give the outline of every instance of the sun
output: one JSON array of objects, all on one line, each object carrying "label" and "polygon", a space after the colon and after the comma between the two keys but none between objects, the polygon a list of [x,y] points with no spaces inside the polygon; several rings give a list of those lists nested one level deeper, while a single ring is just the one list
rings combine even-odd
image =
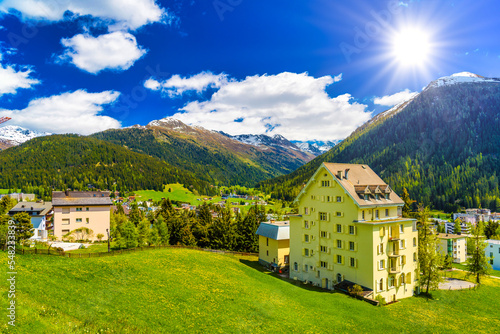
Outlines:
[{"label": "sun", "polygon": [[429,36],[423,29],[413,28],[405,29],[395,33],[392,42],[392,52],[395,59],[400,65],[407,67],[421,67],[427,63],[431,50],[431,46]]}]

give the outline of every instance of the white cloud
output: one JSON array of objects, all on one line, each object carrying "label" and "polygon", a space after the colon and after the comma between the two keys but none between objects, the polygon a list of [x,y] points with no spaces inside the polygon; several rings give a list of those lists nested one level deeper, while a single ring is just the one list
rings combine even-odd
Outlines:
[{"label": "white cloud", "polygon": [[327,86],[341,79],[338,75],[335,79],[330,76],[315,78],[305,73],[300,74],[284,72],[276,75],[264,75],[247,77],[240,81],[233,80],[225,82],[217,92],[213,94],[210,100],[202,102],[198,101],[190,102],[178,113],[172,116],[188,124],[201,126],[209,129],[222,131],[232,134],[256,134],[265,133],[269,135],[280,134],[291,140],[335,140],[345,138],[358,126],[369,120],[371,114],[365,111],[367,106],[352,101],[351,95],[346,94],[331,98],[325,90]]},{"label": "white cloud", "polygon": [[170,16],[164,9],[158,6],[154,0],[58,0],[5,0],[0,3],[0,12],[9,13],[20,13],[24,19],[29,19],[51,21],[53,22],[63,20],[65,12],[68,11],[76,15],[81,16],[89,15],[102,20],[108,21],[112,24],[111,30],[123,29],[125,28],[134,30],[142,26],[155,22],[163,22],[168,23]]},{"label": "white cloud", "polygon": [[85,34],[80,34],[68,39],[62,39],[61,43],[66,49],[63,55],[59,56],[58,60],[63,62],[67,61],[72,63],[79,68],[85,71],[95,74],[103,70],[109,69],[114,70],[126,70],[130,67],[147,52],[138,45],[135,37],[127,32],[115,32],[95,37]]},{"label": "white cloud", "polygon": [[[6,65],[0,64],[0,96],[7,94],[16,94],[18,89],[28,89],[35,85],[40,83],[40,81],[31,77],[32,70],[29,66],[16,67],[12,65]],[[3,55],[0,50],[0,61],[2,61]]]},{"label": "white cloud", "polygon": [[162,82],[158,82],[157,80],[150,78],[144,84],[145,87],[152,90],[161,90],[162,92],[170,97],[180,96],[184,93],[190,91],[195,91],[199,94],[208,88],[219,88],[228,83],[227,75],[222,73],[220,74],[215,74],[205,71],[189,77],[181,77],[178,75],[174,75],[170,78]]},{"label": "white cloud", "polygon": [[12,117],[10,124],[16,125],[43,132],[58,133],[76,133],[86,135],[112,128],[120,128],[120,123],[116,119],[106,116],[99,115],[105,105],[113,103],[121,93],[114,91],[105,91],[98,93],[89,93],[84,90],[78,90],[73,92],[68,92],[57,95],[32,100],[25,109],[19,110],[0,110],[0,115]]},{"label": "white cloud", "polygon": [[379,105],[390,107],[392,107],[403,102],[407,101],[412,98],[419,93],[415,92],[411,92],[409,89],[405,89],[405,90],[394,94],[381,97],[378,97],[374,98],[374,104]]}]

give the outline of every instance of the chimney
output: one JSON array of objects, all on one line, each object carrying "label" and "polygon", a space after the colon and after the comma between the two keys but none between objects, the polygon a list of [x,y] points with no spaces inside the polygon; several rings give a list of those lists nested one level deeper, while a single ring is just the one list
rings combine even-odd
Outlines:
[{"label": "chimney", "polygon": [[65,194],[68,198],[69,194],[69,190],[67,190],[69,189],[65,190]]},{"label": "chimney", "polygon": [[350,169],[345,169],[345,178],[347,181],[348,177],[348,173]]},{"label": "chimney", "polygon": [[337,172],[337,177],[340,179],[342,179],[342,171],[341,170]]}]

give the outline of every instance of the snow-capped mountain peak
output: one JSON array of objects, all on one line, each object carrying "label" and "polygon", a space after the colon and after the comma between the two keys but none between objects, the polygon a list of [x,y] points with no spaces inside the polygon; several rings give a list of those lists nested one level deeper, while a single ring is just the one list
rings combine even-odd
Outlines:
[{"label": "snow-capped mountain peak", "polygon": [[17,126],[9,125],[5,125],[7,126],[0,127],[0,140],[4,142],[10,142],[13,146],[21,144],[27,141],[36,137],[45,136],[52,134],[50,133],[44,133],[31,130]]},{"label": "snow-capped mountain peak", "polygon": [[463,83],[489,82],[500,82],[500,80],[496,78],[486,78],[482,76],[473,73],[467,72],[459,72],[461,73],[456,73],[449,76],[442,77],[438,79],[431,82],[424,90],[431,88],[445,86],[453,85]]}]

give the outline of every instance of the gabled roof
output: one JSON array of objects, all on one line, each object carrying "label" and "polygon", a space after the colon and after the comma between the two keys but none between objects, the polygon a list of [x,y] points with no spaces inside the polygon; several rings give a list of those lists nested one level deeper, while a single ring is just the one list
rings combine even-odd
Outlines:
[{"label": "gabled roof", "polygon": [[258,229],[257,228],[256,234],[265,237],[276,240],[290,240],[290,234],[289,232],[290,228],[289,221],[280,221],[278,222],[261,222]]},{"label": "gabled roof", "polygon": [[[355,202],[359,206],[395,205],[403,205],[404,203],[400,197],[367,165],[361,164],[324,163],[318,169],[313,176],[299,194],[296,199],[296,202],[315,179],[317,174],[321,168],[325,168],[344,189]],[[385,194],[388,194],[388,199],[385,198]],[[378,200],[376,197],[378,194]]]},{"label": "gabled roof", "polygon": [[44,216],[48,214],[52,208],[52,203],[50,202],[19,202],[10,210],[9,211],[9,215],[13,215],[17,213],[24,212],[34,212],[36,217],[37,216]]}]

